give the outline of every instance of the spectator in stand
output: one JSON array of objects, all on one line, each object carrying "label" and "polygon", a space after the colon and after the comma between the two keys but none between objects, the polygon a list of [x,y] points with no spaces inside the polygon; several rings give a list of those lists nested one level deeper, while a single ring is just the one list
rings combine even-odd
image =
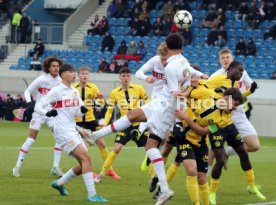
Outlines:
[{"label": "spectator in stand", "polygon": [[173,33],[179,32],[180,30],[176,25],[174,22],[172,22],[171,31]]},{"label": "spectator in stand", "polygon": [[269,20],[269,21],[273,20],[276,16],[276,4],[275,0],[273,4],[273,2],[266,2],[265,6],[264,6],[263,10],[265,13],[265,20]]},{"label": "spectator in stand", "polygon": [[147,8],[143,8],[140,14],[139,15],[138,19],[141,21],[143,21],[147,18],[149,18],[149,15],[146,9]]},{"label": "spectator in stand", "polygon": [[258,10],[258,8],[256,4],[255,5],[255,1],[251,1],[250,4],[249,9],[249,13],[255,14]]},{"label": "spectator in stand", "polygon": [[141,55],[143,57],[146,55],[147,51],[144,45],[144,42],[143,41],[139,41],[137,49],[137,55]]},{"label": "spectator in stand", "polygon": [[123,58],[122,58],[117,62],[118,68],[119,71],[122,67],[128,67],[128,64],[127,60],[126,60]]},{"label": "spectator in stand", "polygon": [[118,67],[117,63],[115,59],[113,59],[110,64],[109,67],[109,72],[112,73],[119,73]]},{"label": "spectator in stand", "polygon": [[246,3],[246,1],[242,1],[240,6],[238,14],[236,14],[235,18],[236,22],[238,20],[246,21],[245,20],[249,12],[249,9]]},{"label": "spectator in stand", "polygon": [[115,2],[110,2],[110,3],[107,9],[107,18],[111,18],[115,16],[114,15],[116,12],[116,7],[114,3]]},{"label": "spectator in stand", "polygon": [[38,60],[38,56],[35,52],[33,55],[32,61],[30,63],[30,70],[32,70],[41,71],[42,69],[41,63],[39,59]]},{"label": "spectator in stand", "polygon": [[115,42],[113,38],[109,32],[108,31],[105,33],[105,37],[103,38],[101,51],[104,52],[106,50],[110,51],[111,53],[115,44]]},{"label": "spectator in stand", "polygon": [[245,55],[246,53],[247,46],[245,42],[244,41],[243,37],[242,36],[239,40],[239,41],[236,45],[236,49],[235,54],[238,55]]},{"label": "spectator in stand", "polygon": [[114,17],[119,18],[124,16],[125,8],[124,4],[123,4],[122,0],[116,0],[115,2],[116,10],[114,14]]},{"label": "spectator in stand", "polygon": [[28,17],[26,13],[23,13],[23,15],[20,22],[20,34],[21,38],[20,39],[20,43],[26,43],[28,33],[28,29],[30,22]]},{"label": "spectator in stand", "polygon": [[222,8],[219,8],[217,12],[217,17],[214,22],[214,26],[217,27],[224,26],[227,19],[227,18]]},{"label": "spectator in stand", "polygon": [[248,40],[246,52],[246,55],[251,55],[255,56],[257,52],[256,46],[254,42],[252,37],[251,36]]},{"label": "spectator in stand", "polygon": [[149,7],[149,3],[148,0],[143,0],[141,7],[142,10],[145,9],[148,11]]},{"label": "spectator in stand", "polygon": [[107,18],[105,17],[107,16],[103,16],[99,23],[98,27],[99,29],[99,34],[102,35],[106,33],[104,32],[107,32],[109,27]]},{"label": "spectator in stand", "polygon": [[92,20],[90,24],[92,28],[87,30],[87,35],[94,34],[92,35],[96,35],[100,33],[99,31],[99,27],[98,26],[100,22],[98,14],[97,16],[96,14],[93,20]]},{"label": "spectator in stand", "polygon": [[136,19],[135,18],[139,19],[140,12],[139,9],[136,8],[134,11],[135,12],[130,13],[132,14],[132,19]]},{"label": "spectator in stand", "polygon": [[276,25],[272,26],[269,30],[269,32],[264,33],[264,39],[271,38],[274,40],[276,39]]},{"label": "spectator in stand", "polygon": [[163,25],[162,21],[160,17],[159,16],[156,20],[156,22],[154,22],[152,29],[153,35],[154,35],[158,36],[163,35]]},{"label": "spectator in stand", "polygon": [[18,11],[15,11],[11,20],[11,34],[10,43],[17,43],[19,39],[19,31],[20,23],[22,16],[22,14],[20,10],[16,10]]},{"label": "spectator in stand", "polygon": [[187,28],[183,30],[182,31],[181,33],[184,39],[184,45],[183,43],[184,46],[188,45],[192,43],[192,33],[190,29],[188,28]]},{"label": "spectator in stand", "polygon": [[218,40],[218,32],[216,28],[217,27],[213,27],[209,34],[207,36],[207,42],[206,42],[210,47],[210,45],[214,46],[216,41]]},{"label": "spectator in stand", "polygon": [[101,73],[108,73],[109,71],[109,65],[107,61],[103,58],[102,59],[99,65],[98,72]]},{"label": "spectator in stand", "polygon": [[172,20],[169,18],[165,18],[167,19],[163,20],[163,35],[167,36],[171,31],[172,24]]},{"label": "spectator in stand", "polygon": [[276,72],[275,70],[272,74],[271,78],[270,79],[276,80]]},{"label": "spectator in stand", "polygon": [[126,41],[124,40],[122,40],[121,44],[118,49],[117,52],[117,54],[126,54],[127,50],[127,48]]},{"label": "spectator in stand", "polygon": [[127,49],[127,54],[130,55],[136,55],[137,53],[137,49],[136,45],[134,41],[131,41],[128,48]]},{"label": "spectator in stand", "polygon": [[26,107],[26,101],[24,100],[20,94],[19,93],[16,97],[16,99],[14,101],[14,109],[17,109]]},{"label": "spectator in stand", "polygon": [[169,0],[165,3],[164,4],[161,9],[163,15],[167,15],[172,13],[171,12],[173,11],[174,6],[171,0]]},{"label": "spectator in stand", "polygon": [[148,18],[145,18],[144,20],[140,22],[140,27],[138,31],[138,35],[143,36],[147,36],[151,29],[151,25]]},{"label": "spectator in stand", "polygon": [[129,22],[129,25],[131,29],[130,28],[129,34],[132,35],[138,35],[138,32],[140,28],[140,23],[138,19],[139,18],[135,18]]},{"label": "spectator in stand", "polygon": [[224,47],[226,45],[227,39],[227,32],[224,27],[225,26],[220,26],[218,33],[218,38],[216,42],[215,40],[215,45],[222,47]]},{"label": "spectator in stand", "polygon": [[249,28],[253,29],[257,29],[262,21],[263,20],[262,16],[261,16],[259,11],[255,12],[257,13],[249,13],[248,18],[247,16],[248,24]]},{"label": "spectator in stand", "polygon": [[14,101],[10,94],[7,94],[6,100],[4,102],[4,112],[5,120],[8,121],[13,121],[14,117],[13,113],[14,105]]},{"label": "spectator in stand", "polygon": [[38,58],[42,56],[44,54],[44,50],[45,48],[43,43],[42,42],[41,38],[38,38],[36,41],[34,48],[32,52],[30,52],[30,57],[33,57],[34,53],[35,55],[36,53]]},{"label": "spectator in stand", "polygon": [[191,9],[187,0],[176,0],[175,3],[175,7],[179,7],[179,10],[184,10],[191,11]]},{"label": "spectator in stand", "polygon": [[206,28],[213,28],[214,26],[214,21],[216,20],[217,16],[216,12],[215,14],[215,10],[214,8],[210,8],[210,10],[203,23],[203,27]]}]

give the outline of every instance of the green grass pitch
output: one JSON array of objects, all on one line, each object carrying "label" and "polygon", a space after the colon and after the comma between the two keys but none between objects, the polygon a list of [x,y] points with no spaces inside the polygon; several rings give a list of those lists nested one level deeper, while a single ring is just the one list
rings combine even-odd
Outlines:
[{"label": "green grass pitch", "polygon": [[[25,160],[22,167],[20,179],[12,177],[12,169],[16,162],[20,147],[25,140],[28,133],[28,123],[15,123],[1,122],[0,127],[0,156],[1,160],[0,167],[0,205],[49,205],[81,205],[92,204],[86,201],[87,194],[84,183],[81,177],[75,178],[66,185],[70,195],[66,197],[60,196],[57,191],[52,189],[50,183],[56,178],[50,175],[52,165],[54,140],[52,134],[46,126],[42,128],[37,139]],[[230,158],[228,162],[228,171],[224,171],[222,176],[217,195],[217,202],[222,205],[231,204],[253,204],[257,203],[272,204],[276,201],[276,138],[271,138],[261,137],[262,148],[258,152],[250,154],[250,158],[254,168],[257,184],[261,185],[263,194],[267,197],[267,201],[262,202],[246,192],[246,181],[245,176],[240,167],[238,158],[235,156]],[[152,194],[148,192],[148,173],[140,171],[140,164],[144,157],[144,148],[135,148],[135,144],[131,142],[122,151],[115,161],[114,168],[121,175],[122,180],[114,180],[107,176],[102,183],[96,185],[97,192],[109,200],[111,205],[152,205],[156,202],[151,198]],[[166,203],[169,205],[180,205],[191,204],[188,197],[185,186],[185,173],[184,168],[180,168],[170,186],[175,192],[175,197]],[[98,149],[94,146],[89,148],[93,161],[94,171],[99,172],[103,163]],[[76,164],[76,160],[67,156],[63,153],[61,161],[61,166],[64,172]],[[107,136],[106,141],[108,146],[112,148],[114,136]],[[175,152],[174,151],[166,164],[167,168],[173,159]]]}]

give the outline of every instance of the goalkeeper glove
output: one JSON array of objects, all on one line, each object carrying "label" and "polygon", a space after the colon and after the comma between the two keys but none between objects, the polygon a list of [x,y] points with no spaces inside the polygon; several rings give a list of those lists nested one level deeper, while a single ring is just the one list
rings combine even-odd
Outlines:
[{"label": "goalkeeper glove", "polygon": [[85,106],[81,106],[80,109],[82,114],[85,114],[88,110]]},{"label": "goalkeeper glove", "polygon": [[253,94],[258,87],[258,84],[254,81],[251,85],[250,90],[251,94],[252,92]]},{"label": "goalkeeper glove", "polygon": [[48,117],[54,117],[58,115],[58,114],[57,110],[53,109],[49,111],[46,113],[47,118]]}]

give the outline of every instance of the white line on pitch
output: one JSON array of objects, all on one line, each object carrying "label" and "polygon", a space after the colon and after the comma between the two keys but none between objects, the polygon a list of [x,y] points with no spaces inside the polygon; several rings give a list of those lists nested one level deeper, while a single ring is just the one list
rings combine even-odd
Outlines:
[{"label": "white line on pitch", "polygon": [[246,205],[265,205],[276,204],[276,201],[273,201],[269,202],[260,203],[248,204],[243,204]]}]

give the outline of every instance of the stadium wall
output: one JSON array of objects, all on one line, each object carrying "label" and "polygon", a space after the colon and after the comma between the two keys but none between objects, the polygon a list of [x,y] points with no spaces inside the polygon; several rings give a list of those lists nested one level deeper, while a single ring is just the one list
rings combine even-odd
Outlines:
[{"label": "stadium wall", "polygon": [[[257,80],[259,87],[253,95],[249,97],[250,101],[253,105],[253,109],[251,113],[251,119],[250,119],[260,136],[271,136],[276,137],[276,128],[275,124],[276,120],[276,97],[275,93],[276,87],[276,81],[270,80]],[[14,94],[23,93],[27,86],[29,84],[37,77],[41,74],[40,72],[30,71],[10,71],[6,73],[2,72],[0,75],[0,92],[5,93],[9,93]],[[91,76],[91,81],[98,85],[99,88],[104,95],[108,97],[111,90],[119,85],[118,75],[114,74],[106,74],[92,73]],[[133,82],[141,84],[144,86],[148,93],[151,93],[151,86],[145,82],[133,78]]]}]

